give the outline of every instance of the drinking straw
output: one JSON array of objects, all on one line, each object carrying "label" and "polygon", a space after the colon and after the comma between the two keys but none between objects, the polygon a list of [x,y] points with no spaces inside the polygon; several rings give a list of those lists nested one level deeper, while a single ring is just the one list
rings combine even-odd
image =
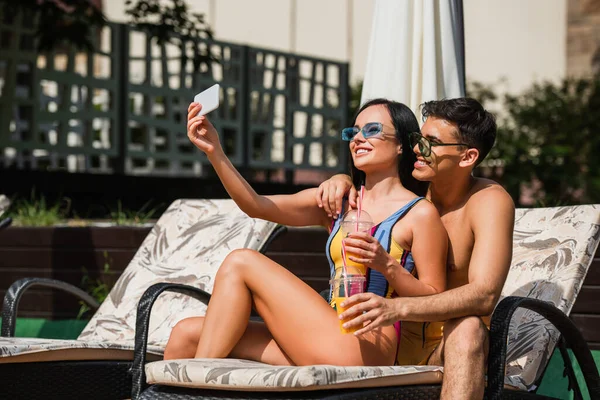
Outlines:
[{"label": "drinking straw", "polygon": [[361,185],[360,191],[359,194],[359,199],[357,213],[356,221],[355,226],[355,231],[358,232],[359,226],[360,217],[362,208],[362,205],[364,193],[364,185]]},{"label": "drinking straw", "polygon": [[342,274],[345,275],[347,274],[347,270],[346,257],[345,245],[343,239],[342,240],[342,248],[341,246],[342,254]]},{"label": "drinking straw", "polygon": [[342,270],[342,276],[340,277],[343,281],[344,285],[344,293],[346,298],[348,297],[347,282],[348,275],[347,274],[346,256],[345,245],[342,239],[342,255],[343,261]]}]

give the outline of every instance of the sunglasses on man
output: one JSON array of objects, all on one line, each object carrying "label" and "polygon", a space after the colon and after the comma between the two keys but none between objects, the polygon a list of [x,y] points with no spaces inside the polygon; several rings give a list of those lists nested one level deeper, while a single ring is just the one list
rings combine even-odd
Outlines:
[{"label": "sunglasses on man", "polygon": [[439,146],[462,146],[471,147],[465,143],[444,143],[431,140],[423,136],[417,132],[413,132],[409,134],[409,139],[410,143],[413,148],[418,145],[419,151],[423,157],[429,157],[432,151],[432,147]]}]

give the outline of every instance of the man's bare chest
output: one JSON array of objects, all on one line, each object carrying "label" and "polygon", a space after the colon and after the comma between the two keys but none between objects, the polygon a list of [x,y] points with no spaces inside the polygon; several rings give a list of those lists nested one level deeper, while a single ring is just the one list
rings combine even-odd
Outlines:
[{"label": "man's bare chest", "polygon": [[449,276],[455,274],[466,278],[474,244],[474,239],[473,232],[466,216],[463,212],[454,212],[443,215],[442,220],[448,234],[449,242],[447,263]]}]

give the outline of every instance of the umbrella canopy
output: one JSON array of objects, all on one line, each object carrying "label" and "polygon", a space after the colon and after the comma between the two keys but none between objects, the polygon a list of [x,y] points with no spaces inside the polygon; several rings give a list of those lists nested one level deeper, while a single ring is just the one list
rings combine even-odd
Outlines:
[{"label": "umbrella canopy", "polygon": [[370,99],[382,97],[401,102],[407,105],[418,115],[419,105],[425,101],[464,96],[465,92],[464,65],[464,38],[462,0],[376,0],[365,75],[361,100],[361,104]]}]

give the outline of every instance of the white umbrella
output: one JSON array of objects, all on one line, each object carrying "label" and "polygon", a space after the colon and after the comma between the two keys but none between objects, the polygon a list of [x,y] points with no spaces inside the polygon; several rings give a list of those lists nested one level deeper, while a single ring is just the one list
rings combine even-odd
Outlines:
[{"label": "white umbrella", "polygon": [[418,115],[419,105],[425,101],[464,96],[464,39],[462,8],[462,0],[376,0],[365,75],[361,100],[361,104],[372,98],[383,97],[405,103]]}]

